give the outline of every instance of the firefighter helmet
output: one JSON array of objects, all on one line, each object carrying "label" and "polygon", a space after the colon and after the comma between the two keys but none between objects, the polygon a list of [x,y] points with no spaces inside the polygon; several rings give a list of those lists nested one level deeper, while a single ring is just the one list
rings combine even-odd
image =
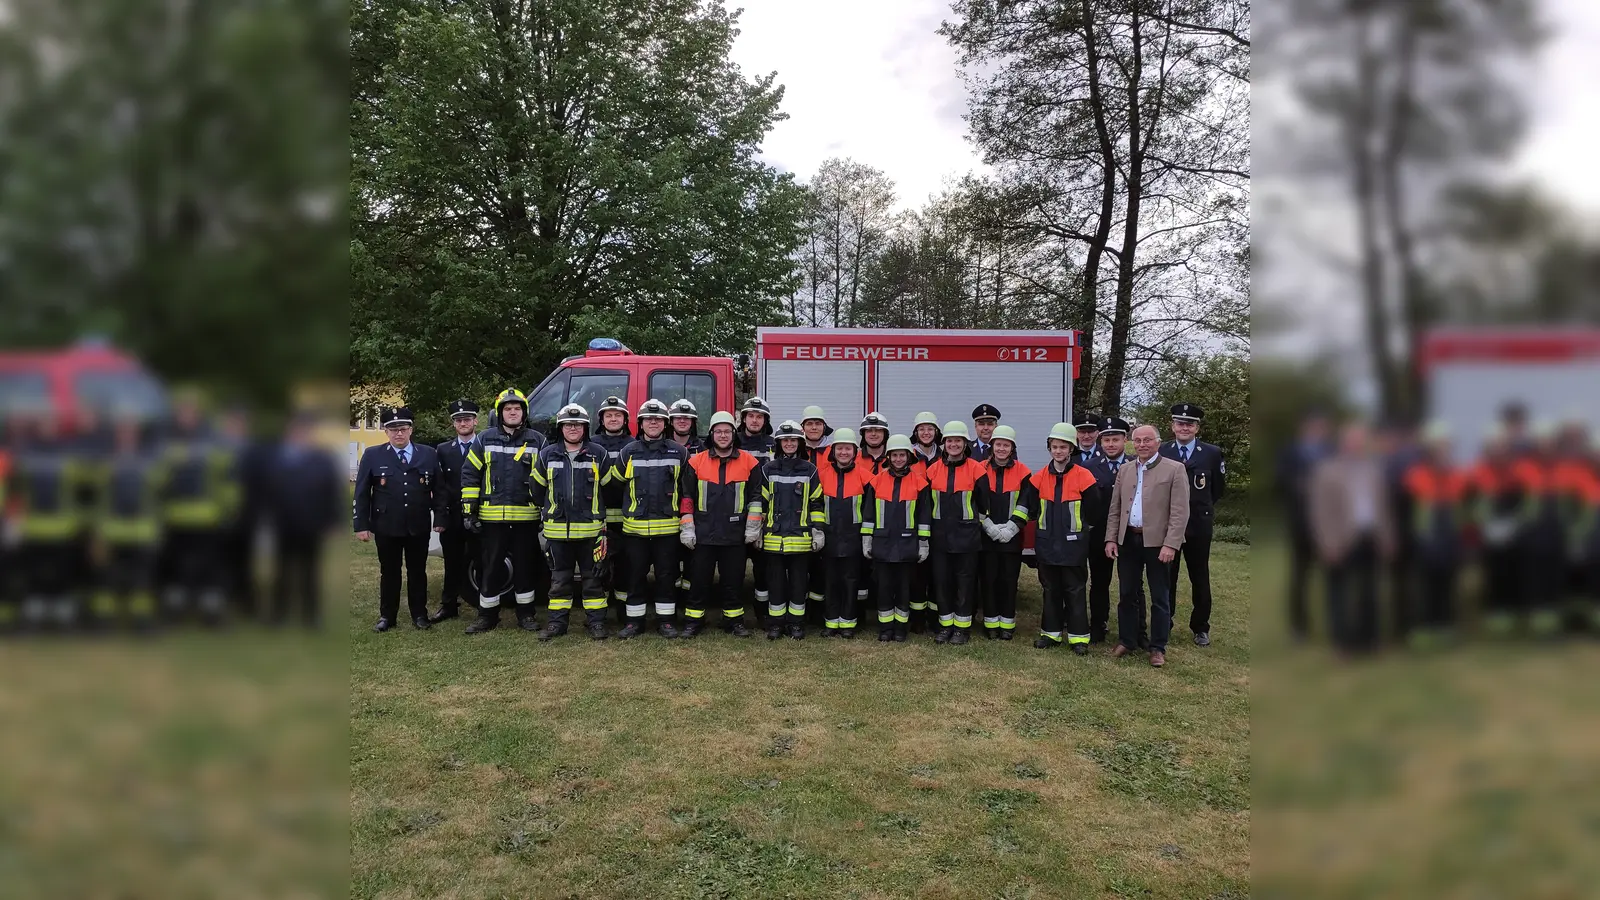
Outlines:
[{"label": "firefighter helmet", "polygon": [[1066,442],[1076,450],[1077,446],[1076,429],[1071,425],[1064,422],[1059,422],[1052,427],[1047,437],[1047,448],[1050,441],[1059,440]]},{"label": "firefighter helmet", "polygon": [[897,450],[903,450],[908,452],[912,452],[912,444],[910,439],[907,435],[901,434],[893,434],[888,439],[886,446],[886,452],[891,452]]},{"label": "firefighter helmet", "polygon": [[501,413],[504,407],[512,402],[522,405],[525,415],[527,411],[527,401],[525,395],[517,389],[508,388],[498,395],[495,406],[496,415]]},{"label": "firefighter helmet", "polygon": [[859,426],[859,430],[864,432],[867,428],[881,428],[887,432],[889,428],[888,420],[879,412],[874,411],[866,414],[863,418]]},{"label": "firefighter helmet", "polygon": [[954,420],[945,424],[942,432],[944,438],[956,437],[966,440],[970,440],[970,435],[966,423],[958,420]]},{"label": "firefighter helmet", "polygon": [[697,410],[693,403],[686,399],[679,399],[671,404],[669,416],[674,418],[681,417],[685,417],[694,419],[698,418]]},{"label": "firefighter helmet", "polygon": [[799,424],[792,420],[784,420],[773,433],[773,437],[775,441],[792,438],[804,441],[804,434]]},{"label": "firefighter helmet", "polygon": [[628,407],[623,399],[615,395],[612,395],[605,398],[605,399],[598,409],[598,413],[602,414],[608,411],[622,411],[625,415],[628,411]]},{"label": "firefighter helmet", "polygon": [[656,399],[649,399],[642,403],[637,415],[638,419],[651,418],[665,419],[669,418],[669,410],[665,403]]},{"label": "firefighter helmet", "polygon": [[820,406],[814,405],[808,405],[803,409],[801,423],[813,419],[826,422],[824,410]]},{"label": "firefighter helmet", "polygon": [[835,443],[853,444],[857,443],[858,437],[855,430],[845,427],[835,429],[832,436]]},{"label": "firefighter helmet", "polygon": [[588,412],[585,408],[578,404],[573,403],[563,407],[557,412],[556,421],[558,425],[573,424],[581,424],[587,426],[591,424]]},{"label": "firefighter helmet", "polygon": [[1012,443],[1014,448],[1016,443],[1016,433],[1014,428],[1008,425],[999,425],[995,429],[992,435],[991,441],[1006,440]]},{"label": "firefighter helmet", "polygon": [[717,411],[710,419],[709,426],[713,429],[720,424],[725,424],[737,430],[737,423],[732,413],[725,411]]},{"label": "firefighter helmet", "polygon": [[765,401],[760,396],[751,396],[745,402],[739,411],[741,418],[745,413],[752,412],[756,412],[770,418],[770,409]]}]

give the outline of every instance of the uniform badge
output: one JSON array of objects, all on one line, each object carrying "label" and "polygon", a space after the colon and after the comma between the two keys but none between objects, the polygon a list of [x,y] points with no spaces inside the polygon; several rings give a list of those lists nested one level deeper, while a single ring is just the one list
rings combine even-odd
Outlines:
[{"label": "uniform badge", "polygon": [[379,468],[377,472],[378,478],[378,483],[380,487],[386,486],[387,482],[387,468]]},{"label": "uniform badge", "polygon": [[1197,472],[1194,477],[1193,481],[1194,487],[1198,490],[1205,490],[1207,487],[1207,480],[1205,472]]}]

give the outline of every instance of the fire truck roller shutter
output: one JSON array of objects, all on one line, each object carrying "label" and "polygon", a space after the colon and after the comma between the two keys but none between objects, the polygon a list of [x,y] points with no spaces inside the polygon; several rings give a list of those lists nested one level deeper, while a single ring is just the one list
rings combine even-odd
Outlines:
[{"label": "fire truck roller shutter", "polygon": [[1500,409],[1509,401],[1519,401],[1526,407],[1530,424],[1567,419],[1575,415],[1591,423],[1600,419],[1600,359],[1504,361],[1492,359],[1460,359],[1440,363],[1431,370],[1428,385],[1430,419],[1448,422],[1455,434],[1451,447],[1461,463],[1476,457],[1486,424],[1498,419]]},{"label": "fire truck roller shutter", "polygon": [[769,360],[763,360],[759,394],[769,404],[775,422],[790,418],[800,422],[802,409],[815,404],[824,410],[830,427],[854,426],[868,410],[863,406],[867,363],[859,361]]},{"label": "fire truck roller shutter", "polygon": [[933,411],[941,421],[956,419],[966,421],[971,410],[980,403],[989,403],[999,408],[1003,416],[1001,422],[1016,429],[1018,457],[1033,469],[1042,466],[1047,459],[1046,436],[1054,422],[1070,420],[1069,363],[965,362],[879,362],[877,378],[878,410],[888,418],[894,431],[904,431],[919,410]]}]

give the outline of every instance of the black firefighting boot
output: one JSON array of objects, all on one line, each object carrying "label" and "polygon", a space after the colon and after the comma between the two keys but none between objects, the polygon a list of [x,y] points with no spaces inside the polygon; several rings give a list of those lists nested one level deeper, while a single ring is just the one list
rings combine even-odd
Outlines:
[{"label": "black firefighting boot", "polygon": [[496,629],[500,618],[500,610],[498,606],[480,608],[476,619],[465,628],[465,634],[476,634],[483,633]]}]

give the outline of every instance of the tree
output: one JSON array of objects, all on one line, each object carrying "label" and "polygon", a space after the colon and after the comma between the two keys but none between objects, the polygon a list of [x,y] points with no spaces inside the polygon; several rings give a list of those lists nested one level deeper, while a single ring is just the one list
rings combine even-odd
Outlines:
[{"label": "tree", "polygon": [[801,256],[805,279],[799,294],[790,300],[796,323],[854,327],[863,271],[884,245],[893,224],[893,209],[896,199],[893,182],[878,169],[847,159],[825,159],[808,185],[808,236]]},{"label": "tree", "polygon": [[749,80],[727,59],[737,21],[720,3],[677,0],[640,4],[611,0],[412,0],[401,5],[358,0],[352,11],[352,54],[362,65],[352,110],[353,379],[401,383],[413,404],[438,405],[464,389],[483,396],[507,384],[525,386],[596,334],[615,335],[640,352],[723,354],[752,345],[756,323],[774,319],[797,283],[791,254],[799,244],[803,196],[791,179],[754,158],[762,136],[783,117],[774,74]]},{"label": "tree", "polygon": [[1221,447],[1231,480],[1248,484],[1251,471],[1251,365],[1248,357],[1224,354],[1176,358],[1162,366],[1151,382],[1159,389],[1136,408],[1136,421],[1155,425],[1169,438],[1170,406],[1177,401],[1193,403],[1205,410],[1202,439]]}]

